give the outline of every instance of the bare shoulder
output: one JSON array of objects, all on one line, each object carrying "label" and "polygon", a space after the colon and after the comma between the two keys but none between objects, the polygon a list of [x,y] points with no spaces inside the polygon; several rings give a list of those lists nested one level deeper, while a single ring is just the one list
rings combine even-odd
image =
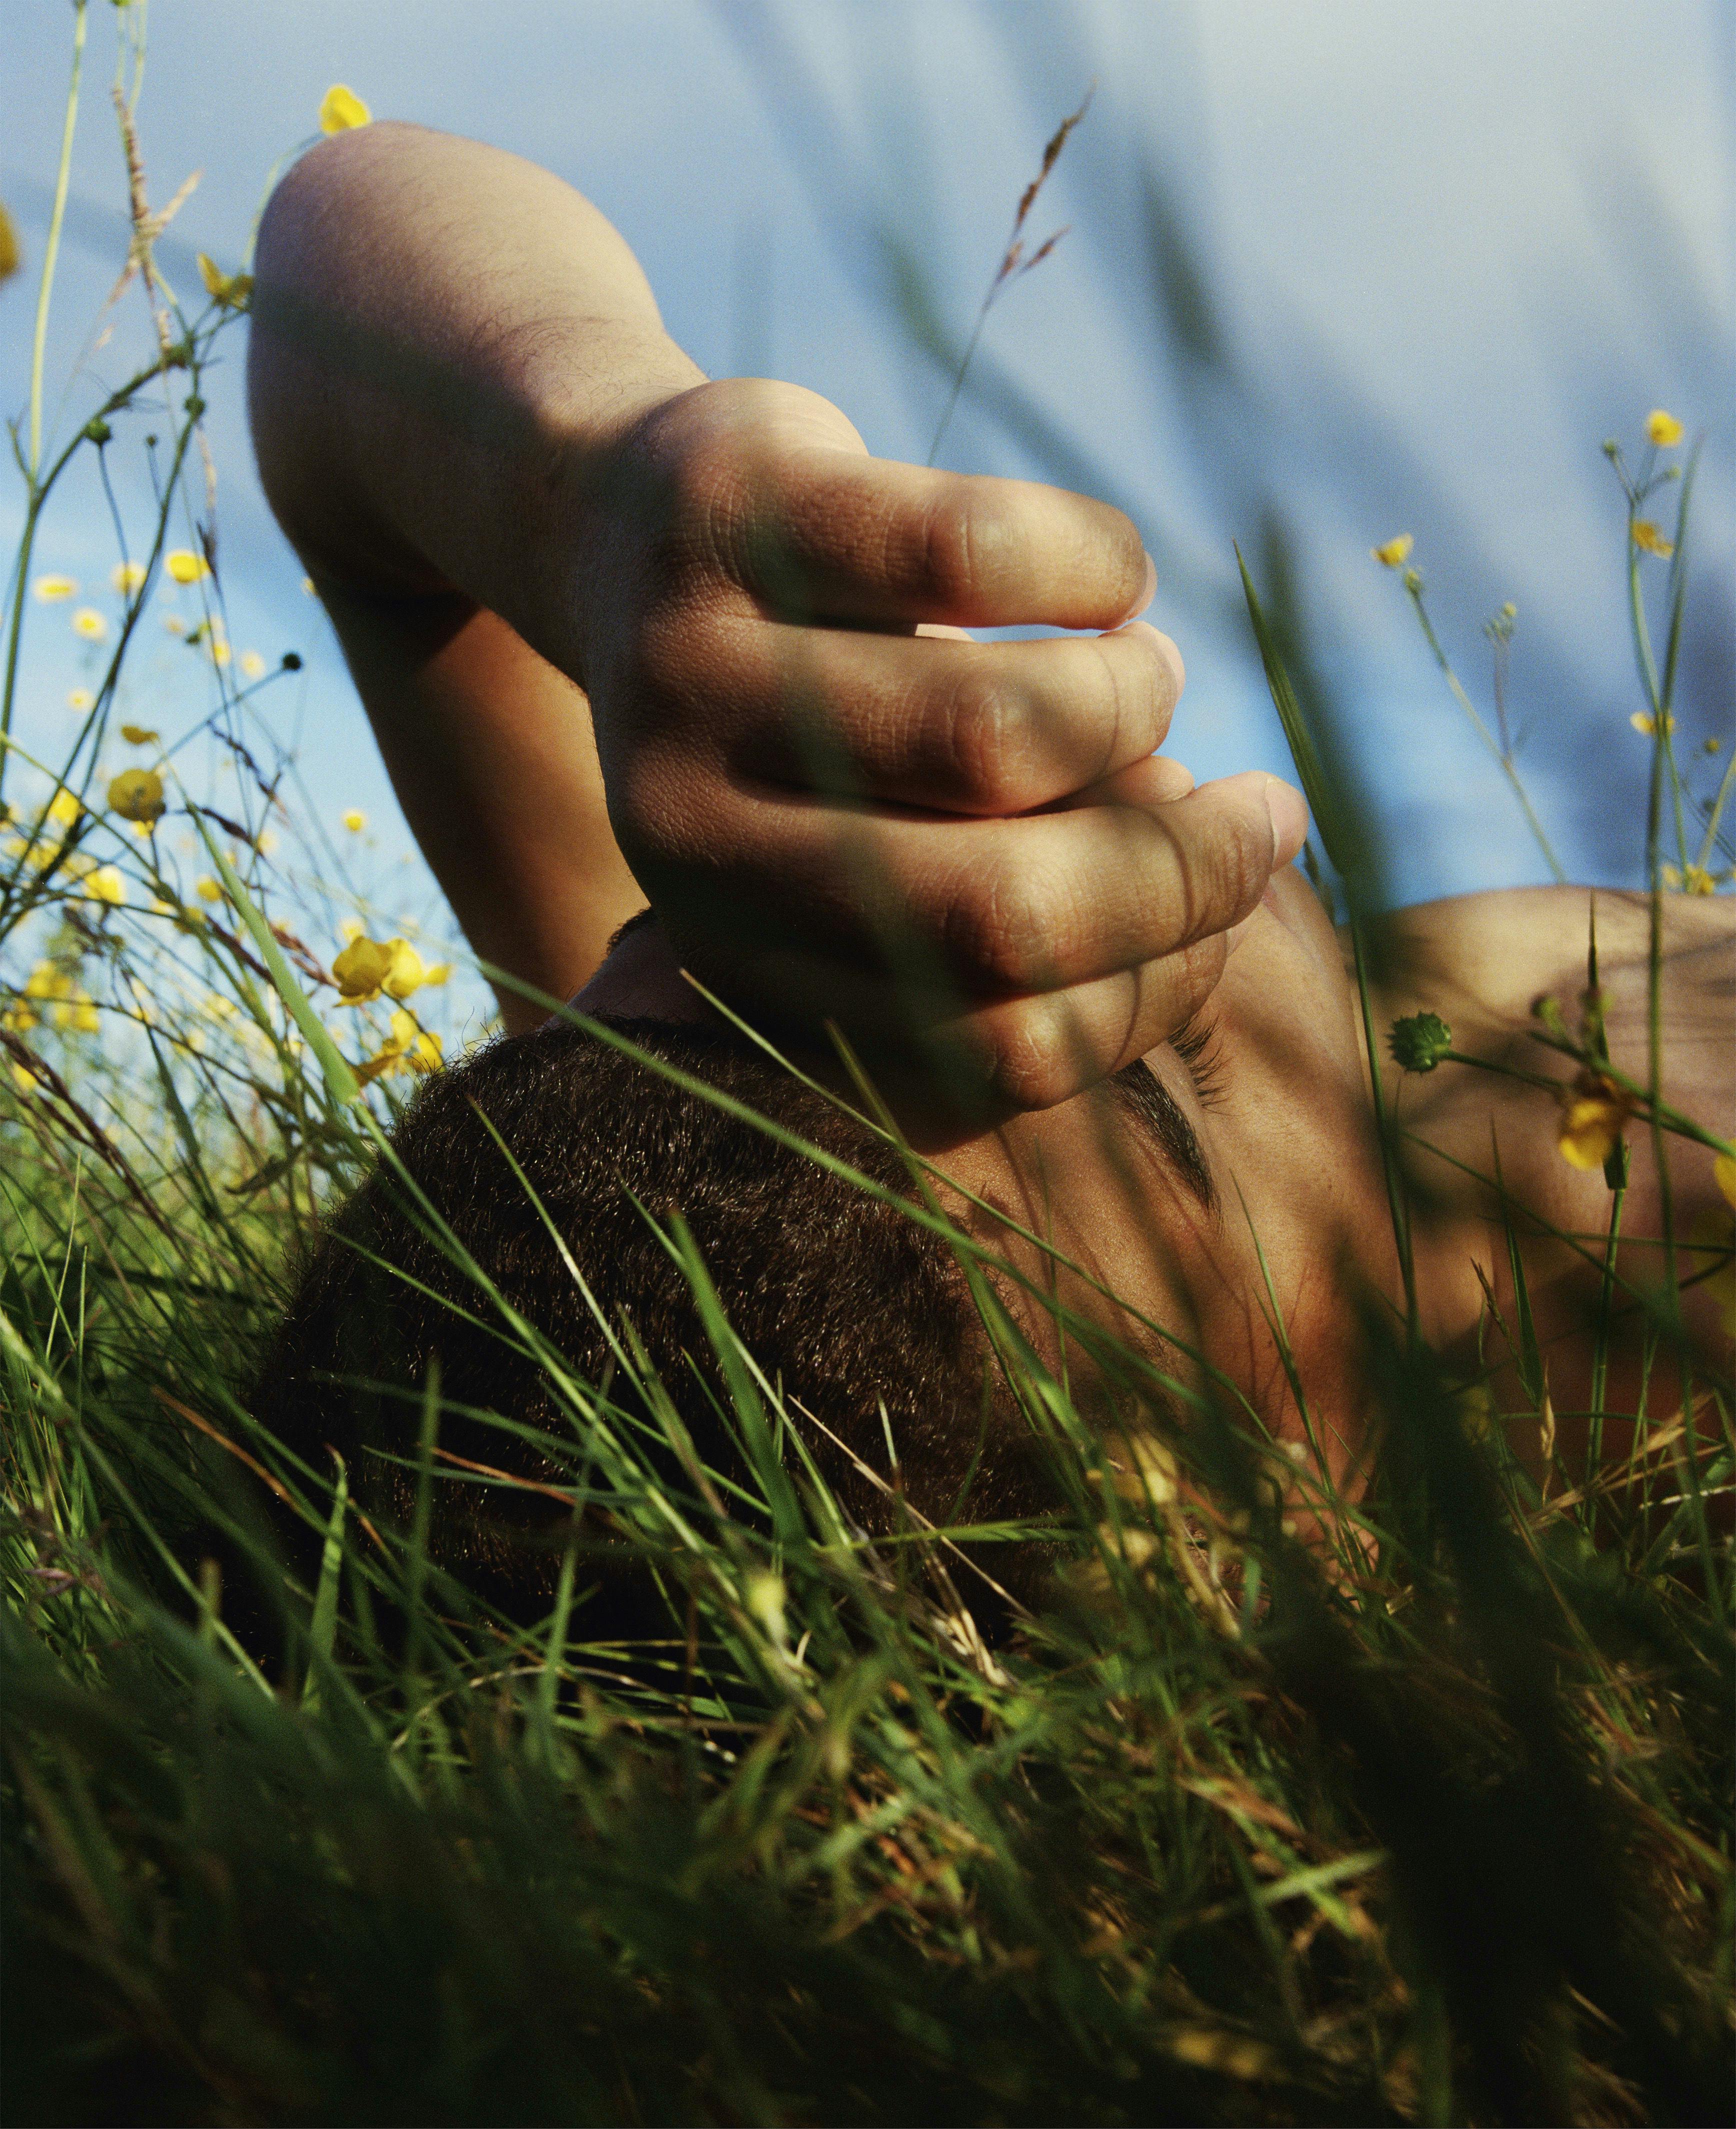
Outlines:
[{"label": "bare shoulder", "polygon": [[[1643,893],[1568,886],[1494,891],[1452,898],[1391,912],[1378,921],[1374,942],[1382,1001],[1395,1014],[1432,1009],[1473,1031],[1510,1028],[1528,1020],[1533,1001],[1543,992],[1570,1000],[1583,988],[1594,911],[1600,975],[1613,1012],[1624,1019],[1649,970],[1651,904]],[[1736,898],[1672,894],[1664,898],[1662,946],[1667,967],[1666,1011],[1697,1024],[1722,1015],[1727,1033],[1736,1003]]]}]

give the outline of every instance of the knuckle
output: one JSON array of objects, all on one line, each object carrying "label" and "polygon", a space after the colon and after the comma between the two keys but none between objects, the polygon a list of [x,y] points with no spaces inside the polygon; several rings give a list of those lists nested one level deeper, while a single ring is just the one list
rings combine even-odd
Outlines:
[{"label": "knuckle", "polygon": [[951,927],[954,955],[972,982],[1009,992],[1040,990],[1049,985],[1066,964],[1076,926],[1070,899],[1040,873],[1002,864],[974,880],[956,905]]},{"label": "knuckle", "polygon": [[995,1092],[1004,1100],[1020,1111],[1045,1110],[1066,1100],[1096,1074],[1080,1030],[1075,1028],[1054,1000],[1033,1000],[1003,1015],[994,1032],[991,1079]]},{"label": "knuckle", "polygon": [[953,685],[945,712],[943,771],[956,794],[993,810],[1010,810],[1018,803],[1026,721],[1023,703],[1003,679],[982,669],[968,668]]},{"label": "knuckle", "polygon": [[986,483],[963,478],[947,481],[929,502],[923,522],[918,563],[923,594],[946,612],[967,612],[980,606],[990,588],[1007,536],[1001,513]]},{"label": "knuckle", "polygon": [[1271,849],[1269,827],[1239,807],[1214,811],[1208,832],[1176,847],[1185,915],[1180,939],[1185,943],[1219,929],[1247,912],[1258,899],[1270,875]]}]

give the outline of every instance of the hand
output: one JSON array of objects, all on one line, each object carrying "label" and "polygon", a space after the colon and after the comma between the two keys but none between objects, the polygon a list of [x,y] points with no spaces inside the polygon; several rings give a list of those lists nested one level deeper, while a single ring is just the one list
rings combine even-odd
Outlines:
[{"label": "hand", "polygon": [[[1224,962],[1225,936],[1301,845],[1307,820],[1300,795],[1270,776],[1240,775],[1196,790],[1180,765],[1149,759],[1165,738],[1184,674],[1173,644],[1129,617],[1147,604],[1156,581],[1132,523],[1110,507],[1036,484],[953,475],[875,460],[838,411],[799,387],[729,380],[682,392],[624,431],[586,486],[589,555],[608,559],[579,593],[579,674],[589,693],[614,834],[686,967],[754,1025],[814,1037],[832,1020],[876,1068],[941,1074],[956,1107],[1005,1112],[1059,1103],[1172,1034],[1212,990]],[[1105,633],[1036,641],[974,643],[957,630],[1035,622]]]}]

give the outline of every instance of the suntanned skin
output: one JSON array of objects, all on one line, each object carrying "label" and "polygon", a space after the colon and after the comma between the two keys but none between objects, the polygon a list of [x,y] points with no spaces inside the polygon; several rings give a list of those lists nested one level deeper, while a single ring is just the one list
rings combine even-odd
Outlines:
[{"label": "suntanned skin", "polygon": [[[1359,1018],[1338,938],[1291,864],[1306,826],[1299,795],[1259,774],[1203,786],[1160,754],[1184,677],[1176,646],[1137,620],[1153,582],[1136,531],[1106,506],[1028,483],[973,479],[873,460],[845,417],[811,393],[759,380],[708,382],[667,336],[632,254],[596,210],[550,174],[475,143],[381,125],[317,148],[280,185],[261,227],[249,383],[266,491],[331,612],[407,816],[474,946],[510,975],[599,1012],[703,1016],[684,968],[749,1020],[816,1050],[838,1022],[946,1174],[1080,1267],[1056,1275],[1068,1303],[1130,1327],[1093,1280],[1234,1380],[1276,1434],[1300,1435],[1271,1320],[1282,1319],[1335,1472],[1350,1473],[1364,1450],[1347,1274],[1395,1303],[1400,1291]],[[1571,1075],[1525,1031],[1538,992],[1572,1001],[1583,984],[1588,895],[1567,888],[1464,898],[1390,919],[1375,1025],[1426,1006],[1450,1020],[1460,1049]],[[1548,1093],[1450,1065],[1386,1090],[1414,1134],[1485,1176],[1495,1141],[1510,1197],[1546,1222],[1595,1237],[1608,1219],[1608,1189],[1560,1160]],[[1671,900],[1663,999],[1668,1096],[1714,1128],[1732,1127],[1736,936],[1729,903]],[[1505,1310],[1511,1286],[1490,1193],[1419,1150],[1415,1255],[1424,1326],[1473,1366],[1485,1274]],[[1557,1408],[1582,1405],[1595,1271],[1528,1225],[1525,1249]],[[1218,1201],[1209,1211],[1142,1141],[1103,1083],[1143,1056],[1194,1127]],[[1598,931],[1615,1061],[1644,1078],[1646,909],[1600,896]],[[1671,1150],[1676,1234],[1719,1203],[1701,1149]],[[1211,1026],[1218,1093],[1206,1102],[1168,1039],[1193,1017]],[[1659,1232],[1657,1174],[1638,1139],[1624,1231]],[[1042,622],[1097,633],[1037,642],[974,644],[969,626]],[[1710,1301],[1689,1296],[1689,1327],[1709,1357],[1727,1350]],[[1611,1388],[1637,1388],[1639,1317],[1630,1313]],[[1621,1268],[1638,1282],[1662,1279],[1662,1252],[1632,1244]],[[605,941],[647,899],[658,914],[603,963]],[[1039,1279],[1046,1262],[959,1201]],[[509,1029],[542,1017],[508,987],[500,992]]]}]

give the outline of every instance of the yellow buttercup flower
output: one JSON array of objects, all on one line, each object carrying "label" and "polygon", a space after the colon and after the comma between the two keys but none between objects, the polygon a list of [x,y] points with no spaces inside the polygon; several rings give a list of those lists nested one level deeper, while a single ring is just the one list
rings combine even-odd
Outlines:
[{"label": "yellow buttercup flower", "polygon": [[203,555],[189,550],[178,549],[169,551],[165,559],[165,567],[169,575],[176,583],[185,586],[195,583],[211,574],[210,566]]},{"label": "yellow buttercup flower", "polygon": [[1664,559],[1669,558],[1674,553],[1674,544],[1663,535],[1656,523],[1649,520],[1635,519],[1629,528],[1634,545],[1647,552]]},{"label": "yellow buttercup flower", "polygon": [[341,920],[338,927],[341,935],[346,943],[354,941],[363,937],[365,928],[360,921],[353,917],[347,917]]},{"label": "yellow buttercup flower", "polygon": [[107,795],[109,807],[126,819],[136,823],[150,824],[160,818],[165,809],[163,783],[160,775],[152,769],[133,766],[120,772],[109,783]]},{"label": "yellow buttercup flower", "polygon": [[367,824],[367,817],[365,812],[358,808],[351,808],[346,811],[341,817],[343,827],[353,833],[360,833],[365,830]]},{"label": "yellow buttercup flower", "polygon": [[125,877],[116,865],[107,864],[98,868],[90,874],[84,883],[85,892],[89,898],[114,906],[123,906],[128,898]]},{"label": "yellow buttercup flower", "polygon": [[94,698],[88,689],[75,688],[69,691],[66,698],[67,707],[74,712],[82,713],[87,712],[93,707]]},{"label": "yellow buttercup flower", "polygon": [[222,889],[218,882],[211,875],[202,875],[194,883],[194,893],[206,903],[214,903],[222,899]]},{"label": "yellow buttercup flower", "polygon": [[[1648,736],[1655,736],[1657,730],[1657,722],[1651,712],[1636,712],[1630,716],[1629,723],[1635,731]],[[1663,720],[1663,731],[1666,736],[1672,735],[1676,727],[1676,722],[1672,714],[1667,713]]]},{"label": "yellow buttercup flower", "polygon": [[1652,411],[1646,418],[1645,429],[1648,441],[1655,446],[1664,448],[1675,446],[1681,441],[1685,432],[1683,423],[1661,407]]},{"label": "yellow buttercup flower", "polygon": [[145,580],[146,570],[143,564],[128,559],[117,565],[111,575],[111,581],[116,592],[124,597],[130,597],[141,588]]},{"label": "yellow buttercup flower", "polygon": [[443,962],[429,967],[424,974],[423,983],[426,987],[440,987],[446,984],[451,974],[451,964]]},{"label": "yellow buttercup flower", "polygon": [[383,993],[399,1001],[408,998],[424,983],[424,967],[416,950],[401,937],[379,943],[360,935],[334,960],[331,971],[344,1003],[358,1005],[370,1002]]},{"label": "yellow buttercup flower", "polygon": [[1387,568],[1398,569],[1408,560],[1414,544],[1413,536],[1405,533],[1395,536],[1371,549],[1371,557]]},{"label": "yellow buttercup flower", "polygon": [[390,1016],[390,1034],[378,1052],[357,1069],[364,1084],[405,1070],[417,1074],[438,1069],[442,1061],[442,1046],[438,1035],[419,1029],[413,1014],[400,1007]]},{"label": "yellow buttercup flower", "polygon": [[72,627],[77,635],[88,641],[100,642],[107,634],[107,624],[103,616],[96,609],[84,607],[75,612],[72,619]]},{"label": "yellow buttercup flower", "polygon": [[335,83],[327,90],[319,107],[318,122],[322,131],[329,136],[367,125],[372,117],[369,106],[344,83]]},{"label": "yellow buttercup flower", "polygon": [[38,576],[32,587],[35,598],[44,603],[60,603],[75,597],[79,589],[78,580],[60,574],[48,574]]},{"label": "yellow buttercup flower", "polygon": [[1603,1166],[1614,1150],[1633,1106],[1632,1095],[1600,1075],[1586,1069],[1557,1094],[1562,1117],[1557,1136],[1558,1150],[1571,1166],[1586,1172]]},{"label": "yellow buttercup flower", "polygon": [[63,787],[55,793],[46,809],[46,819],[58,826],[70,827],[77,823],[83,809],[79,798]]},{"label": "yellow buttercup flower", "polygon": [[238,309],[244,307],[251,294],[254,284],[254,276],[243,273],[227,274],[206,254],[200,252],[195,255],[201,279],[208,294],[224,307]]},{"label": "yellow buttercup flower", "polygon": [[362,1004],[379,997],[384,978],[390,969],[392,956],[389,943],[372,941],[364,935],[357,936],[332,962],[332,974],[344,1004]]},{"label": "yellow buttercup flower", "polygon": [[1684,872],[1673,864],[1666,864],[1660,869],[1665,884],[1672,889],[1685,892],[1691,895],[1710,896],[1715,890],[1716,882],[1714,875],[1705,868],[1690,863]]},{"label": "yellow buttercup flower", "polygon": [[121,736],[127,743],[136,745],[160,744],[160,735],[156,730],[125,722],[120,728]]},{"label": "yellow buttercup flower", "polygon": [[35,965],[26,984],[24,995],[27,998],[41,1000],[63,999],[71,994],[72,984],[69,974],[53,962],[43,960]]}]

